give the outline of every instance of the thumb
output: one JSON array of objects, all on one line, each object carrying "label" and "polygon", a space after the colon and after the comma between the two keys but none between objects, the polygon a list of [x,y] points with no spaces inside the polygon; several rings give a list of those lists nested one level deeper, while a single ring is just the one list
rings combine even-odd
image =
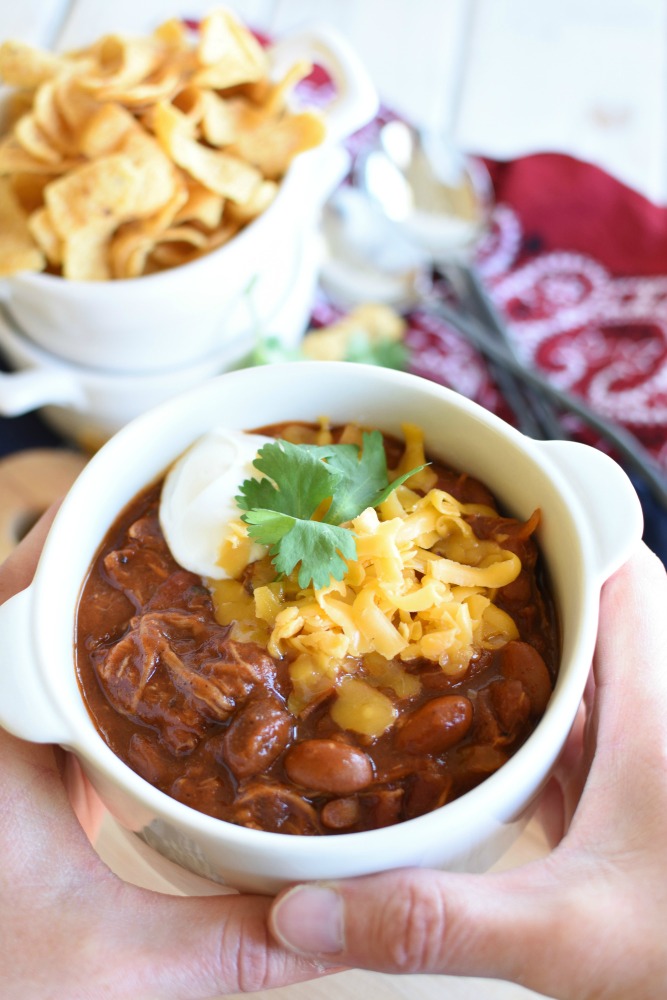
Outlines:
[{"label": "thumb", "polygon": [[[480,876],[407,869],[335,883],[298,886],[284,892],[273,905],[270,924],[272,932],[282,946],[331,964],[350,966],[392,973],[437,973],[489,977],[514,981],[549,995],[566,995],[587,996],[585,983],[572,983],[575,976],[591,973],[590,956],[585,954],[587,907],[582,907],[579,878],[574,875],[562,881],[551,874],[551,866],[539,861],[511,871]],[[563,964],[563,953],[571,957]]]},{"label": "thumb", "polygon": [[94,964],[92,970],[81,962],[75,983],[93,982],[106,997],[104,986],[109,986],[109,996],[121,1000],[132,997],[166,1000],[220,996],[268,989],[314,978],[325,971],[317,963],[284,950],[266,934],[270,901],[266,896],[236,895],[182,898],[164,895],[116,882],[111,895],[112,905],[104,906],[105,893],[98,891],[94,900],[95,926],[86,943]]}]

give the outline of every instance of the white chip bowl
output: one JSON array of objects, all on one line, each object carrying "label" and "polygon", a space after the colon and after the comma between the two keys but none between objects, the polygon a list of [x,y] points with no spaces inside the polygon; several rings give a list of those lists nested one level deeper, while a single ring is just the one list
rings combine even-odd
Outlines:
[{"label": "white chip bowl", "polygon": [[108,372],[72,363],[40,348],[15,327],[6,311],[0,307],[0,355],[13,371],[0,373],[0,416],[14,417],[36,410],[55,431],[87,453],[92,453],[129,421],[175,395],[212,377],[242,365],[253,348],[258,332],[275,339],[287,350],[296,349],[307,329],[316,291],[322,246],[316,233],[308,233],[295,241],[292,254],[284,256],[280,263],[283,285],[282,299],[276,303],[275,310],[262,321],[261,329],[248,330],[233,339],[224,339],[223,345],[203,358],[170,369],[144,372]]},{"label": "white chip bowl", "polygon": [[[641,504],[623,470],[604,454],[580,443],[531,440],[476,404],[439,385],[411,375],[365,365],[303,362],[244,370],[223,375],[139,417],[113,437],[90,461],[64,500],[51,529],[32,585],[0,607],[0,724],[25,740],[58,743],[74,753],[116,822],[167,859],[219,885],[270,893],[298,880],[341,878],[409,865],[479,872],[492,866],[518,835],[530,805],[547,779],[575,718],[589,671],[597,633],[600,589],[606,578],[624,562],[642,536]],[[545,714],[528,740],[507,763],[475,789],[435,811],[397,825],[365,832],[318,837],[303,837],[246,829],[198,812],[155,789],[114,755],[99,735],[82,700],[75,673],[73,647],[76,607],[82,584],[101,541],[120,510],[205,431],[214,426],[247,429],[286,420],[314,421],[324,414],[334,422],[353,420],[400,436],[403,421],[422,426],[428,453],[484,481],[509,513],[525,520],[537,506],[542,512],[539,541],[550,575],[562,632],[562,655],[557,683]]]},{"label": "white chip bowl", "polygon": [[207,357],[249,330],[249,317],[243,303],[251,289],[253,319],[268,320],[284,295],[281,261],[292,258],[299,235],[315,227],[322,204],[340,178],[339,163],[329,155],[345,138],[371,120],[377,109],[377,96],[368,72],[343,37],[327,25],[316,25],[269,48],[272,68],[276,74],[301,58],[323,65],[332,77],[336,96],[321,110],[326,124],[325,143],[294,158],[271,205],[224,246],[189,263],[158,273],[125,280],[80,282],[45,273],[19,273],[0,282],[0,295],[13,321],[33,343],[56,356],[85,367],[112,372],[160,372]]}]

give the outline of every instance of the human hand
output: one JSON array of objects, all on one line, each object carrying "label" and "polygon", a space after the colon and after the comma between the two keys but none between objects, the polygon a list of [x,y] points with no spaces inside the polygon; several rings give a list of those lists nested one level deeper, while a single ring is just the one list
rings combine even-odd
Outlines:
[{"label": "human hand", "polygon": [[[245,895],[181,898],[157,894],[125,883],[112,874],[95,853],[75,815],[68,792],[75,793],[77,814],[91,833],[99,819],[99,803],[82,780],[73,757],[54,747],[38,746],[17,740],[0,729],[0,977],[2,1000],[84,1000],[92,997],[110,1000],[201,1000],[224,994],[268,988],[313,977],[318,971],[312,962],[285,952],[267,935],[267,920],[270,902],[266,897]],[[0,603],[30,583],[50,518],[44,519],[0,568]]]},{"label": "human hand", "polygon": [[667,981],[667,954],[663,940],[667,914],[667,583],[662,563],[643,545],[633,558],[607,582],[602,592],[599,637],[585,705],[542,801],[546,827],[556,845],[546,858],[503,873],[468,875],[408,869],[321,886],[292,888],[280,895],[272,910],[271,927],[277,940],[298,952],[327,962],[396,973],[442,973],[506,979],[562,1000],[642,1000],[663,995]]}]

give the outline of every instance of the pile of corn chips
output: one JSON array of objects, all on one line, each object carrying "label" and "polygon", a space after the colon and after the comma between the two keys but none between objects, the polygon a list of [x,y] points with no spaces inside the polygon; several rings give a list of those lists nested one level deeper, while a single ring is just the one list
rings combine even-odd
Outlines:
[{"label": "pile of corn chips", "polygon": [[0,45],[0,79],[11,86],[7,130],[0,142],[0,275],[45,270],[77,281],[131,278],[180,265],[223,245],[271,203],[293,156],[322,142],[325,127],[320,116],[308,110],[293,113],[288,106],[290,91],[313,67],[306,61],[297,63],[279,80],[271,80],[267,55],[257,40],[228,10],[220,9],[207,16],[193,34],[177,19],[164,23],[149,37],[105,36],[89,47],[62,55],[50,54],[13,41]]}]

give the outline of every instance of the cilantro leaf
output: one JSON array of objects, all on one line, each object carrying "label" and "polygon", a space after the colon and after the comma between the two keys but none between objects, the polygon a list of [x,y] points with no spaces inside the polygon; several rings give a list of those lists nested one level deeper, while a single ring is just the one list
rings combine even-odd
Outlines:
[{"label": "cilantro leaf", "polygon": [[291,531],[296,522],[296,518],[268,509],[256,508],[249,511],[242,518],[249,527],[249,532],[254,539],[261,544],[273,547],[278,545],[285,535]]},{"label": "cilantro leaf", "polygon": [[303,360],[303,354],[297,349],[291,349],[284,346],[280,338],[275,336],[258,336],[257,341],[253,348],[243,361],[243,367],[260,366],[285,361],[294,361]]},{"label": "cilantro leaf", "polygon": [[311,518],[321,503],[332,496],[336,481],[333,471],[311,449],[282,440],[277,440],[262,446],[253,464],[266,478],[245,480],[241,486],[236,502],[242,510],[249,511],[255,508],[264,508],[307,520]]},{"label": "cilantro leaf", "polygon": [[382,433],[376,430],[362,433],[362,451],[355,445],[314,446],[327,462],[328,467],[333,468],[339,473],[339,481],[330,507],[323,519],[329,523],[338,524],[351,520],[369,507],[377,507],[400,485],[425,466],[416,467],[389,483]]},{"label": "cilantro leaf", "polygon": [[404,342],[385,338],[372,341],[366,332],[358,331],[349,339],[344,360],[351,362],[362,363],[400,370],[407,370],[410,359],[410,351]]},{"label": "cilantro leaf", "polygon": [[335,469],[340,476],[331,505],[324,518],[329,523],[340,524],[352,519],[370,506],[376,506],[378,497],[388,484],[387,464],[382,435],[379,431],[363,432],[361,452],[355,445],[345,445],[331,446],[330,451],[326,458],[328,467]]},{"label": "cilantro leaf", "polygon": [[271,544],[270,554],[274,557],[273,562],[277,572],[287,575],[301,562],[297,581],[302,589],[312,581],[314,588],[325,587],[330,581],[331,576],[338,580],[342,579],[347,568],[346,559],[353,559],[357,553],[353,533],[348,529],[318,521],[302,520],[263,510],[252,510],[244,517],[251,535],[264,544]]},{"label": "cilantro leaf", "polygon": [[316,589],[326,586],[332,577],[342,579],[346,570],[346,561],[356,557],[355,533],[341,525],[351,520],[368,507],[377,506],[401,483],[418,470],[414,469],[389,484],[382,433],[376,431],[363,433],[361,450],[354,444],[324,445],[297,445],[278,439],[262,446],[253,464],[265,478],[247,479],[241,484],[236,500],[251,537],[268,547],[278,573],[290,574],[299,563],[298,584],[304,589],[311,581]]}]

